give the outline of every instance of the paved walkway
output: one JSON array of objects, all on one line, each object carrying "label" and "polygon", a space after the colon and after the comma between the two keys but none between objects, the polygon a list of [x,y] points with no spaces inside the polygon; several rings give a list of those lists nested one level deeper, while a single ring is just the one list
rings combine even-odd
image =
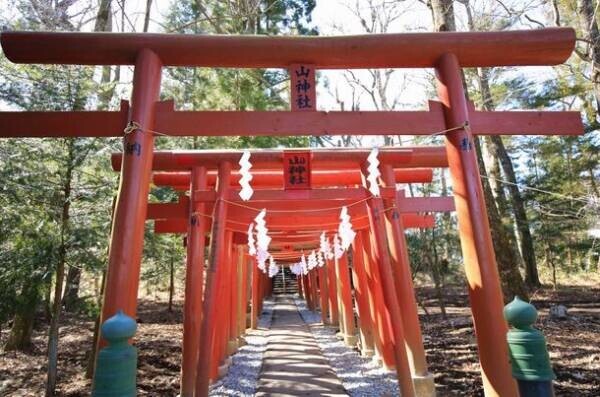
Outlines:
[{"label": "paved walkway", "polygon": [[292,299],[285,295],[280,295],[276,299],[271,327],[267,332],[267,349],[263,357],[263,364],[260,375],[256,396],[348,396],[342,385],[319,348],[307,325],[302,319]]}]

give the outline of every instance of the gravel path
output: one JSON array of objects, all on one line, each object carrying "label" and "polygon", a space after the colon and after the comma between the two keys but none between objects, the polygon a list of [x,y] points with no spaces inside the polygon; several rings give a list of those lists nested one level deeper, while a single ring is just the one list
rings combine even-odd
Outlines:
[{"label": "gravel path", "polygon": [[341,397],[347,395],[340,381],[331,367],[328,360],[324,357],[307,325],[302,319],[290,295],[278,295],[274,307],[273,321],[267,335],[267,349],[263,357],[263,364],[256,396],[332,396]]},{"label": "gravel path", "polygon": [[266,335],[271,325],[273,313],[273,300],[265,300],[263,307],[263,311],[259,319],[257,330],[251,330],[245,335],[246,344],[237,350],[239,351],[232,356],[232,362],[225,377],[224,377],[210,387],[209,396],[242,396],[247,397],[254,396],[256,392],[264,354],[267,347],[267,339]]},{"label": "gravel path", "polygon": [[373,363],[371,359],[362,357],[354,350],[347,346],[335,336],[336,329],[322,325],[320,314],[310,311],[303,300],[295,298],[295,303],[304,321],[308,324],[313,335],[324,355],[329,361],[337,376],[350,396],[354,397],[379,396],[396,396],[400,395],[395,373],[388,371]]}]

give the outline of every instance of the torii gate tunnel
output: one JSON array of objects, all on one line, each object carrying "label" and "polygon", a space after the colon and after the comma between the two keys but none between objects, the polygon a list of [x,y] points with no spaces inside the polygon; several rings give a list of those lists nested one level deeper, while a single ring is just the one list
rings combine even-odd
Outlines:
[{"label": "torii gate tunnel", "polygon": [[[242,154],[238,152],[185,152],[153,153],[155,132],[170,136],[289,135],[418,135],[445,134],[445,148],[393,148],[380,151],[383,188],[380,198],[369,197],[362,184],[367,151],[313,151],[314,187],[285,192],[273,179],[281,178],[282,151],[253,152],[253,163],[264,175],[264,186],[252,197],[274,211],[271,221],[280,234],[273,239],[283,250],[275,255],[283,259],[286,245],[293,251],[312,240],[312,231],[333,219],[330,213],[319,217],[274,215],[289,208],[304,210],[324,208],[332,201],[349,204],[364,199],[364,205],[351,205],[351,215],[357,217],[358,234],[353,245],[353,276],[361,333],[382,354],[385,364],[396,367],[402,396],[411,396],[428,377],[403,233],[406,225],[426,227],[428,218],[416,213],[449,210],[447,201],[412,201],[395,192],[395,182],[402,179],[402,168],[449,166],[479,354],[485,396],[518,396],[516,385],[511,375],[505,338],[507,327],[502,315],[503,301],[473,141],[474,135],[576,135],[584,132],[578,112],[504,111],[500,112],[478,111],[468,102],[462,83],[462,67],[553,65],[563,63],[573,51],[576,33],[567,27],[529,31],[390,34],[336,37],[284,37],[87,33],[2,32],[0,40],[8,60],[19,63],[98,65],[135,65],[131,103],[123,102],[120,111],[46,112],[0,112],[0,137],[98,137],[123,136],[123,158],[119,158],[121,177],[114,215],[102,319],[106,319],[120,310],[135,318],[145,218],[156,218],[156,231],[188,233],[188,260],[186,296],[182,396],[206,396],[209,378],[216,379],[216,366],[225,356],[225,341],[239,336],[231,303],[229,321],[226,311],[215,309],[218,294],[236,290],[233,280],[243,280],[245,266],[240,266],[240,277],[224,263],[232,263],[232,246],[238,247],[239,258],[246,257],[236,237],[242,231],[235,222],[248,223],[250,215],[237,205],[232,185],[232,169]],[[289,68],[292,84],[291,111],[253,112],[221,111],[175,111],[172,101],[159,102],[162,66],[261,68]],[[437,76],[439,101],[430,102],[428,111],[317,112],[314,74],[317,69],[434,68]],[[354,330],[349,271],[345,257],[320,272],[301,279],[303,296],[315,307],[320,288],[320,307],[329,306],[327,321],[339,321],[348,342]],[[166,177],[168,185],[191,188],[189,202],[148,207],[147,199],[153,168],[170,174],[155,174],[154,178]],[[252,271],[252,311],[255,318],[268,284]],[[201,290],[204,238],[210,224],[210,255],[204,294]],[[296,236],[283,226],[294,222],[307,231]],[[339,183],[327,183],[328,171],[344,175]],[[389,324],[382,324],[383,312],[389,313]],[[337,287],[324,291],[325,280]],[[405,180],[419,180],[418,171]],[[199,313],[203,314],[201,327],[196,323]],[[213,214],[209,217],[193,218],[199,214]],[[243,295],[231,294],[230,302]],[[203,295],[203,309],[198,308]]]}]

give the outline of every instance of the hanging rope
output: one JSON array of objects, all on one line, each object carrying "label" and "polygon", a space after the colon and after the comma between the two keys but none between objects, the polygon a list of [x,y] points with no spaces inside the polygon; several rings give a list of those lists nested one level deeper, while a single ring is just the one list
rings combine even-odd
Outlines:
[{"label": "hanging rope", "polygon": [[143,132],[149,132],[155,135],[162,136],[170,136],[170,135],[153,130],[149,129],[144,129],[138,122],[134,121],[130,121],[129,123],[124,130],[124,136],[126,136],[132,133],[134,133],[138,131]]},{"label": "hanging rope", "polygon": [[[352,207],[367,201],[373,197],[371,194],[367,197],[359,200],[350,204],[333,207],[319,208],[300,210],[296,209],[286,210],[277,210],[269,209],[269,213],[288,213],[309,212],[307,213],[316,212],[324,212],[329,211],[340,210],[344,207]],[[225,199],[219,198],[219,199],[228,204],[236,206],[242,208],[258,212],[262,211],[262,208],[258,208],[246,205],[238,202],[230,201]]]}]

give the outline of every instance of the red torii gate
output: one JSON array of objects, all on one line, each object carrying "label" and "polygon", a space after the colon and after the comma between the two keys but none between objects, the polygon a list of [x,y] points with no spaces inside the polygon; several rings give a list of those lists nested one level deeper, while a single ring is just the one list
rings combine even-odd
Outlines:
[{"label": "red torii gate", "polygon": [[[281,190],[284,184],[283,174],[284,156],[281,150],[253,150],[251,155],[254,193],[250,203],[239,204],[238,190],[229,186],[224,198],[229,206],[226,220],[213,212],[216,196],[213,190],[217,181],[211,168],[219,168],[222,161],[236,163],[243,153],[239,151],[195,151],[155,152],[152,169],[161,171],[154,174],[153,180],[163,185],[189,191],[190,198],[181,195],[178,203],[149,203],[147,218],[155,220],[155,233],[187,233],[191,237],[199,222],[189,222],[190,217],[200,216],[222,220],[228,230],[239,236],[246,234],[248,225],[262,208],[267,209],[267,220],[276,259],[291,260],[290,251],[318,249],[315,245],[321,232],[336,230],[339,223],[339,209],[347,205],[355,229],[359,231],[370,229],[366,201],[371,195],[362,185],[364,178],[360,170],[369,152],[364,150],[311,150],[311,167],[330,167],[328,171],[310,171],[311,183],[321,188],[306,190]],[[428,375],[404,238],[404,227],[433,227],[434,219],[431,215],[419,216],[413,212],[449,211],[454,209],[451,197],[405,198],[402,193],[396,191],[396,183],[432,182],[432,170],[428,168],[392,168],[396,166],[427,165],[448,166],[441,147],[385,149],[380,154],[386,187],[381,188],[381,195],[386,201],[385,215],[392,209],[396,215],[387,221],[391,228],[383,243],[394,252],[394,287],[399,295],[398,301],[403,310],[392,314],[392,323],[388,323],[383,302],[361,299],[360,331],[365,343],[373,349],[373,336],[365,336],[372,333],[377,336],[376,346],[385,364],[393,368],[399,358],[395,353],[400,351],[405,355],[405,344],[410,354],[406,366],[397,365],[398,376],[406,384],[414,381],[417,388],[434,391],[433,377]],[[224,350],[220,349],[221,355],[200,357],[209,373],[200,371],[198,376],[193,367],[199,336],[194,325],[202,312],[199,306],[189,300],[198,299],[197,283],[194,291],[187,288],[184,321],[184,344],[182,374],[182,395],[190,394],[190,379],[207,382],[207,375],[214,377],[217,373],[217,363],[224,358]],[[339,294],[341,308],[339,324],[349,345],[355,345],[354,318],[348,269],[345,257],[335,264],[336,277],[328,282],[339,286],[330,290]],[[326,269],[319,269],[319,275],[311,271],[309,278],[301,277],[311,309],[318,304],[317,293],[321,298],[321,308],[329,306],[321,289]],[[202,276],[193,274],[198,265],[189,261],[196,256],[192,250],[204,250],[204,244],[188,245],[188,260],[186,280],[202,280]],[[201,166],[211,189],[199,191],[190,183],[191,177]],[[404,343],[395,343],[389,331],[402,322]],[[371,331],[372,323],[366,308],[369,301],[377,315],[379,330]],[[120,169],[122,154],[113,154],[113,170]],[[192,211],[195,203],[206,203],[202,214]],[[365,279],[354,274],[355,286],[360,283],[366,288]],[[260,295],[258,282],[252,285],[254,298]],[[211,220],[203,220],[202,230],[209,230]],[[164,171],[189,167],[193,172]],[[277,163],[279,171],[266,171],[257,167],[273,168]],[[379,283],[370,287],[382,294]],[[363,261],[356,259],[355,266],[364,267]],[[215,302],[205,302],[205,308],[214,306]],[[324,322],[328,322],[326,311],[322,311]],[[300,148],[287,153],[306,152]],[[337,314],[330,322],[338,323]],[[376,269],[370,264],[370,274]],[[232,319],[229,324],[238,323]],[[398,253],[405,255],[399,259]]]},{"label": "red torii gate", "polygon": [[[1,137],[32,136],[122,136],[125,124],[130,126],[124,139],[125,159],[122,165],[119,194],[116,203],[103,314],[103,320],[113,315],[119,307],[135,318],[139,273],[153,149],[154,131],[170,135],[239,135],[354,134],[369,135],[390,134],[427,135],[444,132],[458,218],[461,242],[486,395],[517,396],[517,390],[509,368],[507,348],[503,342],[507,328],[502,318],[502,297],[473,143],[473,134],[580,134],[583,130],[578,112],[476,112],[467,101],[461,81],[461,68],[530,65],[552,65],[564,62],[573,50],[576,35],[570,27],[527,31],[448,33],[421,33],[336,37],[283,37],[135,34],[2,32],[0,41],[8,59],[14,62],[95,65],[135,65],[131,109],[125,103],[119,112],[0,112]],[[317,69],[435,67],[441,103],[432,102],[426,112],[176,112],[171,103],[158,103],[162,66],[242,67],[288,67],[300,63],[312,65]],[[214,254],[224,236],[222,227],[210,244]],[[228,187],[230,168],[226,166],[218,171]],[[385,259],[384,247],[374,247],[374,256]],[[224,211],[222,202],[218,202],[216,212]],[[375,233],[381,233],[380,228],[373,224]],[[385,296],[386,303],[392,302],[391,297]]]}]

